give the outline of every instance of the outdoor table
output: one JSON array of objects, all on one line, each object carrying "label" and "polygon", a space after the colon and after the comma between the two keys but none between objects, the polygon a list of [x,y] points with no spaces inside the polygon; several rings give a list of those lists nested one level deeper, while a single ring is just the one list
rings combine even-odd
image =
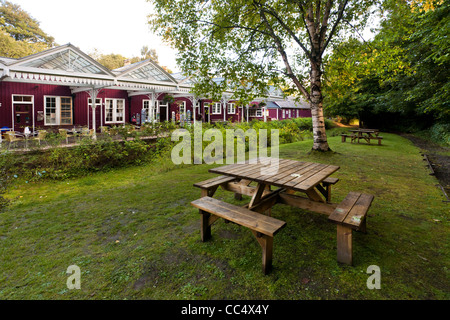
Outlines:
[{"label": "outdoor table", "polygon": [[[273,204],[280,203],[289,204],[300,208],[312,210],[322,213],[329,214],[335,209],[335,205],[326,203],[325,194],[323,189],[320,184],[328,177],[339,169],[339,166],[310,162],[282,159],[278,159],[278,169],[270,169],[269,159],[260,158],[259,161],[232,164],[215,168],[209,170],[209,172],[234,177],[239,181],[236,183],[229,183],[223,186],[224,189],[241,194],[253,196],[247,207],[250,209],[263,206],[266,209],[270,209]],[[308,197],[301,197],[293,194],[297,192],[304,193]],[[253,182],[257,182],[256,188],[248,186]],[[273,198],[273,199],[264,203],[265,199]],[[272,191],[273,186],[279,188]],[[276,194],[278,197],[269,197]]]},{"label": "outdoor table", "polygon": [[[217,219],[221,218],[251,229],[263,249],[263,271],[266,275],[272,264],[273,237],[278,231],[285,226],[285,222],[271,216],[271,208],[277,204],[283,204],[313,212],[327,215],[329,221],[337,225],[337,259],[340,263],[353,264],[353,245],[352,234],[353,230],[366,232],[366,216],[374,197],[368,194],[351,191],[340,204],[334,204],[329,201],[330,192],[323,188],[327,185],[336,183],[339,179],[328,177],[339,170],[339,166],[311,162],[269,158],[261,158],[209,169],[209,172],[220,174],[220,176],[193,184],[202,190],[202,197],[190,203],[198,209],[202,216],[201,221],[201,236],[203,242],[211,237],[211,226]],[[218,187],[233,192],[237,195],[246,195],[251,197],[250,202],[244,206],[227,203],[213,197]],[[250,185],[256,182],[256,186]]]},{"label": "outdoor table", "polygon": [[364,139],[366,142],[370,144],[370,139],[378,140],[378,144],[381,144],[381,141],[382,137],[379,137],[379,130],[377,129],[355,129],[349,131],[352,132],[356,135],[352,138],[352,143],[355,139],[359,144],[360,139]]}]

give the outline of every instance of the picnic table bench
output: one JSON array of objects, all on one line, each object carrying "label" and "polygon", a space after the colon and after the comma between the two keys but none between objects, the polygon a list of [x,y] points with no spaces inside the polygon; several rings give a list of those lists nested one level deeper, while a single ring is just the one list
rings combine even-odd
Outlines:
[{"label": "picnic table bench", "polygon": [[[221,175],[193,185],[201,189],[201,198],[190,203],[197,208],[202,215],[201,232],[203,242],[211,237],[211,226],[219,217],[248,228],[252,230],[263,249],[263,270],[265,274],[270,270],[272,263],[273,237],[286,223],[271,216],[271,208],[277,204],[283,204],[327,215],[330,221],[337,224],[337,258],[338,262],[349,264],[353,263],[352,239],[351,230],[365,231],[366,215],[373,199],[371,195],[352,192],[339,204],[331,203],[331,186],[337,183],[340,179],[329,176],[340,168],[337,166],[283,159],[279,159],[277,170],[270,174],[261,170],[268,164],[261,161],[254,163],[249,162],[233,164],[211,169],[210,172]],[[233,192],[237,195],[251,196],[250,202],[243,206],[237,206],[212,198],[219,187],[224,190]]]},{"label": "picnic table bench", "polygon": [[282,228],[286,225],[286,222],[280,220],[263,214],[258,213],[242,207],[220,201],[210,197],[206,196],[191,202],[192,205],[197,208],[202,215],[201,226],[201,238],[203,242],[207,240],[211,237],[211,226],[219,217],[250,229],[256,238],[262,249],[262,259],[263,273],[266,274],[270,271],[272,265],[273,239],[274,235]]}]

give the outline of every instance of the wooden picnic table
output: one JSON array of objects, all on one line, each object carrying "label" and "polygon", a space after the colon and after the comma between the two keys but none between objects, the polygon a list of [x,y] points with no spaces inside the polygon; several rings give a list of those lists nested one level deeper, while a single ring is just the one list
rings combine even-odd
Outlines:
[{"label": "wooden picnic table", "polygon": [[378,140],[378,145],[381,145],[381,141],[383,138],[379,136],[379,130],[377,129],[366,129],[360,128],[358,129],[348,130],[353,133],[351,136],[346,135],[342,135],[342,142],[346,142],[345,141],[346,136],[351,138],[351,142],[357,141],[357,143],[359,143],[361,139],[365,140],[369,145],[371,140]]},{"label": "wooden picnic table", "polygon": [[[273,238],[276,233],[287,223],[271,216],[271,208],[277,204],[283,204],[327,215],[329,220],[337,225],[337,258],[340,263],[353,264],[352,249],[352,230],[366,231],[366,215],[373,199],[371,195],[354,192],[350,192],[346,198],[339,204],[330,203],[331,195],[330,187],[340,179],[328,177],[339,170],[339,166],[311,162],[282,159],[259,158],[240,163],[232,164],[210,169],[209,172],[221,175],[193,185],[201,189],[201,198],[190,202],[202,214],[201,223],[201,237],[203,242],[211,238],[211,226],[219,217],[251,229],[263,250],[263,270],[265,274],[271,269]],[[238,206],[212,198],[219,186],[225,190],[234,192],[236,196],[246,195],[251,197],[250,202],[243,206]]]},{"label": "wooden picnic table", "polygon": [[[263,250],[263,270],[265,274],[270,270],[272,262],[272,255],[273,237],[287,223],[271,216],[271,208],[279,203],[327,215],[329,221],[337,224],[337,260],[342,263],[353,264],[352,230],[366,231],[366,215],[373,199],[372,195],[355,192],[350,192],[344,200],[338,204],[331,203],[331,192],[330,187],[340,179],[328,177],[339,170],[339,166],[303,161],[268,158],[260,158],[210,169],[209,172],[221,175],[193,185],[201,189],[201,198],[190,202],[202,214],[201,227],[201,237],[203,242],[211,238],[211,226],[219,217],[248,228],[253,232]],[[238,206],[212,198],[219,186],[225,190],[233,192],[237,195],[251,196],[250,202],[243,206]]]}]

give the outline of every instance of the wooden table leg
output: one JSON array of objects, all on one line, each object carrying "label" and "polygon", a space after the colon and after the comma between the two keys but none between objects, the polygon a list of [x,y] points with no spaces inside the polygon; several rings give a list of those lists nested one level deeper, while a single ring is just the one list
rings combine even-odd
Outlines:
[{"label": "wooden table leg", "polygon": [[273,247],[273,237],[268,236],[254,231],[252,231],[254,234],[256,238],[262,249],[262,268],[264,275],[268,274],[272,267]]},{"label": "wooden table leg", "polygon": [[337,261],[341,263],[352,265],[353,264],[352,255],[353,251],[352,246],[352,229],[348,227],[341,225],[337,225]]},{"label": "wooden table leg", "polygon": [[266,184],[260,183],[259,182],[256,188],[256,191],[253,196],[249,204],[249,208],[250,208],[257,204],[261,199],[261,197],[263,193],[266,189]]},{"label": "wooden table leg", "polygon": [[320,194],[316,189],[312,188],[309,190],[308,190],[305,192],[310,200],[311,200],[319,202],[326,202],[320,195]]}]

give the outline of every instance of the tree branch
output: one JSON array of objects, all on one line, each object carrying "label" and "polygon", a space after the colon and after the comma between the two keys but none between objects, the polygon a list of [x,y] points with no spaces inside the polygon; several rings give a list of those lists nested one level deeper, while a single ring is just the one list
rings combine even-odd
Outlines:
[{"label": "tree branch", "polygon": [[263,10],[262,11],[261,9],[260,14],[262,20],[265,24],[276,44],[278,52],[279,52],[282,58],[285,65],[287,71],[286,74],[295,84],[305,97],[309,100],[310,100],[310,96],[306,89],[303,86],[298,79],[293,73],[286,53],[281,42],[281,40],[275,33],[272,27],[269,23],[265,14]]},{"label": "tree branch", "polygon": [[327,40],[326,40],[325,44],[321,49],[321,53],[322,55],[332,38],[337,27],[337,26],[342,18],[345,8],[348,2],[348,0],[345,0],[344,2],[340,4],[338,13],[338,17],[333,26],[331,30]]}]

